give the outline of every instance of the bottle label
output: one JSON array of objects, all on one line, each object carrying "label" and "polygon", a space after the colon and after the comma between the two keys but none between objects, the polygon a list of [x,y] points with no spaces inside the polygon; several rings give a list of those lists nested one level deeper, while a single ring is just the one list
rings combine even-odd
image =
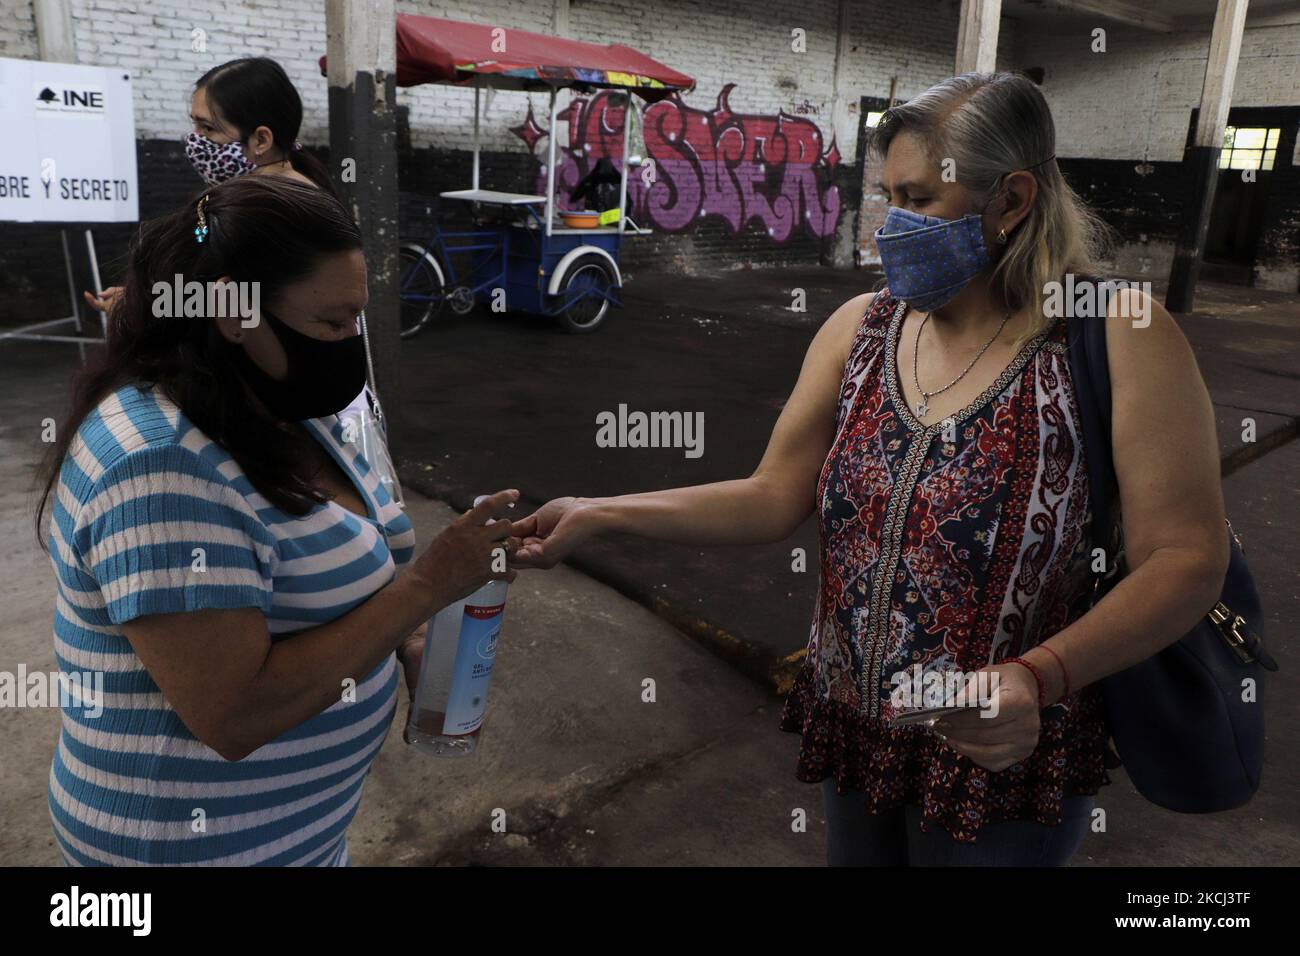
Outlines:
[{"label": "bottle label", "polygon": [[496,650],[496,644],[503,617],[504,604],[487,607],[466,605],[462,620],[443,730],[444,735],[461,735],[474,732],[482,723]]}]

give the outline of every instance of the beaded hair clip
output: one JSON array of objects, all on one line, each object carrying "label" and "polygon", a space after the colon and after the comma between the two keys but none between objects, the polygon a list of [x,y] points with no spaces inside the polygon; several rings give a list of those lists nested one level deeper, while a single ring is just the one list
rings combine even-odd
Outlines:
[{"label": "beaded hair clip", "polygon": [[204,194],[198,203],[197,210],[197,224],[194,230],[196,242],[203,243],[209,231],[205,215],[205,208],[209,198],[209,194]]}]

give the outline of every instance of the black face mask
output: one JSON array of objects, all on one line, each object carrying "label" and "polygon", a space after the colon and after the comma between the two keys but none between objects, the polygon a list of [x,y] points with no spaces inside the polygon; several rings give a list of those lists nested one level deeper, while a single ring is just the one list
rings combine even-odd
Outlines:
[{"label": "black face mask", "polygon": [[296,421],[327,416],[342,410],[359,394],[366,381],[366,364],[363,338],[360,334],[339,340],[327,341],[308,336],[295,330],[263,309],[260,314],[269,324],[287,356],[287,374],[283,380],[273,379],[256,364],[242,346],[236,345],[236,362],[245,380],[257,397],[273,415],[284,421]]}]

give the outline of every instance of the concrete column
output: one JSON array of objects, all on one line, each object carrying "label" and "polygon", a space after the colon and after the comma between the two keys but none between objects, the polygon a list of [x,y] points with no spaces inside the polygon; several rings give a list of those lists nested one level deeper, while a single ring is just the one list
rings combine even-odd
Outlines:
[{"label": "concrete column", "polygon": [[[828,150],[833,140],[844,163],[852,163],[855,158],[857,135],[858,101],[851,91],[847,91],[849,72],[848,59],[851,49],[851,0],[838,0],[837,13],[837,39],[833,64],[829,129],[824,130],[825,142],[823,148]],[[853,264],[856,216],[843,215],[829,249],[823,247],[822,262],[836,267],[847,267]]]},{"label": "concrete column", "polygon": [[388,419],[390,444],[397,453],[405,428],[399,390],[399,339],[398,180],[395,119],[396,21],[395,0],[326,0],[327,56],[330,158],[342,198],[361,228],[369,278],[369,302],[366,312],[378,391]]},{"label": "concrete column", "polygon": [[33,5],[40,61],[74,63],[78,60],[72,19],[70,0],[36,0]]},{"label": "concrete column", "polygon": [[570,0],[553,0],[552,19],[552,34],[561,37],[570,37]]},{"label": "concrete column", "polygon": [[854,147],[856,135],[856,121],[855,117],[857,101],[851,92],[846,93],[847,59],[851,49],[851,0],[838,0],[837,17],[837,39],[832,76],[831,130],[845,162],[852,162],[854,158],[851,154]]},{"label": "concrete column", "polygon": [[1185,205],[1165,302],[1166,308],[1172,312],[1189,312],[1193,309],[1194,291],[1199,274],[1217,185],[1223,138],[1231,102],[1240,47],[1247,12],[1248,0],[1219,0],[1214,23],[1193,144],[1183,159],[1191,171],[1191,192]]},{"label": "concrete column", "polygon": [[1001,4],[1001,0],[962,0],[961,5],[954,74],[976,71],[981,72],[993,72],[996,68],[996,60]]}]

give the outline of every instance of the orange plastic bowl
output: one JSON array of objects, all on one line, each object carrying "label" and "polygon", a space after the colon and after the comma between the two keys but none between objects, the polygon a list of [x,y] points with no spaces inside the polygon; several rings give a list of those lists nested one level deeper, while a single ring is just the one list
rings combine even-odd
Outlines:
[{"label": "orange plastic bowl", "polygon": [[588,229],[598,227],[600,214],[594,211],[561,211],[561,217],[564,224],[572,228]]}]

